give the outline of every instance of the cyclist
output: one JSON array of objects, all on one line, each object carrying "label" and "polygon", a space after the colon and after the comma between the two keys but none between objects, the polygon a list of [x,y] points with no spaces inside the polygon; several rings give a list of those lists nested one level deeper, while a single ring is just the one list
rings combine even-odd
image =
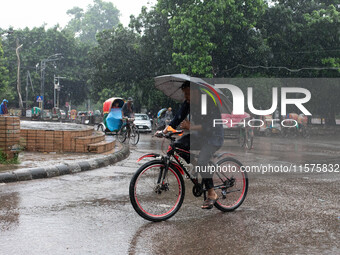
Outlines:
[{"label": "cyclist", "polygon": [[169,107],[165,114],[165,121],[167,125],[173,118],[172,108],[170,107]]},{"label": "cyclist", "polygon": [[129,97],[127,101],[128,102],[125,102],[122,108],[123,116],[123,117],[132,118],[133,118],[134,114],[133,104],[133,100],[132,97]]},{"label": "cyclist", "polygon": [[[207,111],[209,114],[205,115],[201,115],[200,108],[201,110],[200,97],[201,97],[199,89],[195,86],[190,86],[190,82],[187,81],[182,84],[181,89],[184,94],[185,100],[180,109],[169,124],[174,129],[179,125],[184,130],[190,130],[190,134],[185,135],[176,141],[175,146],[185,150],[195,149],[200,150],[198,157],[196,168],[201,169],[200,170],[207,166],[210,159],[217,150],[223,145],[224,135],[223,126],[219,125],[213,126],[214,119],[221,119],[221,114],[218,108],[214,104],[210,98],[207,99]],[[212,187],[214,186],[212,177],[213,173],[202,171],[200,171],[203,179],[203,183],[208,192],[207,198],[202,205],[202,209],[211,209],[218,198],[218,196]],[[167,134],[167,127],[162,131],[157,131]],[[190,115],[190,121],[186,118],[189,113]],[[190,105],[193,106],[190,112]]]}]

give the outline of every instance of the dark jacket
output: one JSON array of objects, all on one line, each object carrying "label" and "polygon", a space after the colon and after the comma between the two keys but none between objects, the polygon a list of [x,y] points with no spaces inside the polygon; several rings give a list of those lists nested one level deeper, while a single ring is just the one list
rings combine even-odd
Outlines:
[{"label": "dark jacket", "polygon": [[190,121],[194,123],[194,125],[202,125],[202,130],[198,131],[197,136],[201,138],[202,143],[207,143],[219,147],[223,145],[224,137],[224,130],[222,125],[218,124],[213,128],[214,119],[221,119],[221,114],[219,108],[213,103],[211,99],[207,99],[207,115],[201,115],[201,106],[194,107],[190,112],[190,104],[186,101],[184,102],[172,121],[168,124],[173,128],[176,129],[179,124],[190,114]]},{"label": "dark jacket", "polygon": [[131,108],[129,110],[128,104],[129,103],[125,102],[122,108],[123,117],[127,117],[130,118],[134,111],[132,102],[131,104]]}]

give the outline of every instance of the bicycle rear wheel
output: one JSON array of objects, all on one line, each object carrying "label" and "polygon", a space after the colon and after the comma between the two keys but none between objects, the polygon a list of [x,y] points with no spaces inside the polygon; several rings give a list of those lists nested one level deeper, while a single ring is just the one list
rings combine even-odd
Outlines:
[{"label": "bicycle rear wheel", "polygon": [[218,194],[219,198],[215,203],[215,207],[222,211],[228,212],[237,209],[243,202],[246,196],[248,189],[248,181],[247,172],[243,171],[241,163],[235,159],[231,158],[224,158],[219,161],[215,164],[219,167],[217,172],[214,174],[213,179],[216,193]]},{"label": "bicycle rear wheel", "polygon": [[138,128],[134,125],[132,126],[131,127],[130,138],[130,142],[132,145],[136,145],[139,141],[139,138],[140,136]]},{"label": "bicycle rear wheel", "polygon": [[130,200],[135,211],[142,217],[150,221],[163,221],[168,219],[174,215],[180,208],[184,200],[185,190],[183,178],[177,169],[173,169],[170,165],[164,184],[158,184],[165,167],[164,163],[158,159],[145,164],[139,168],[131,180],[129,190]]}]

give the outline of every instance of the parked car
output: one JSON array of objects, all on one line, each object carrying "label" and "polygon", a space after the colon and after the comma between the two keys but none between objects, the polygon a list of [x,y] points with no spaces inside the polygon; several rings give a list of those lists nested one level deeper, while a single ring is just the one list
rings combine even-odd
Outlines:
[{"label": "parked car", "polygon": [[152,132],[152,124],[150,119],[148,115],[147,114],[137,113],[134,115],[135,117],[134,123],[140,132]]}]

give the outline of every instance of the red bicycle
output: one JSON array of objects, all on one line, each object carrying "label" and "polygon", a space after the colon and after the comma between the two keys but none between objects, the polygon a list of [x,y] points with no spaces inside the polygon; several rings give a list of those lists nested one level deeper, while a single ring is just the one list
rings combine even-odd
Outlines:
[{"label": "red bicycle", "polygon": [[[188,170],[182,163],[181,159],[197,158],[197,156],[187,151],[181,149],[174,146],[175,139],[172,135],[182,134],[182,131],[170,132],[165,135],[161,133],[159,136],[170,140],[170,145],[166,154],[162,155],[153,153],[142,156],[138,161],[151,157],[156,159],[146,163],[139,168],[134,175],[131,180],[129,188],[129,194],[132,205],[136,212],[142,217],[150,221],[164,221],[175,215],[180,208],[183,202],[185,194],[185,185],[183,176],[187,176],[193,184],[192,192],[195,197],[199,197],[203,194],[205,200],[207,191],[202,184],[194,174],[190,174]],[[242,164],[237,160],[224,154],[216,155],[215,153],[214,158],[217,162],[210,161],[209,166],[220,170],[215,172],[213,176],[214,188],[219,197],[214,206],[220,210],[226,212],[232,211],[239,207],[243,202],[246,196],[248,188],[248,179],[247,174],[244,170]]]}]

